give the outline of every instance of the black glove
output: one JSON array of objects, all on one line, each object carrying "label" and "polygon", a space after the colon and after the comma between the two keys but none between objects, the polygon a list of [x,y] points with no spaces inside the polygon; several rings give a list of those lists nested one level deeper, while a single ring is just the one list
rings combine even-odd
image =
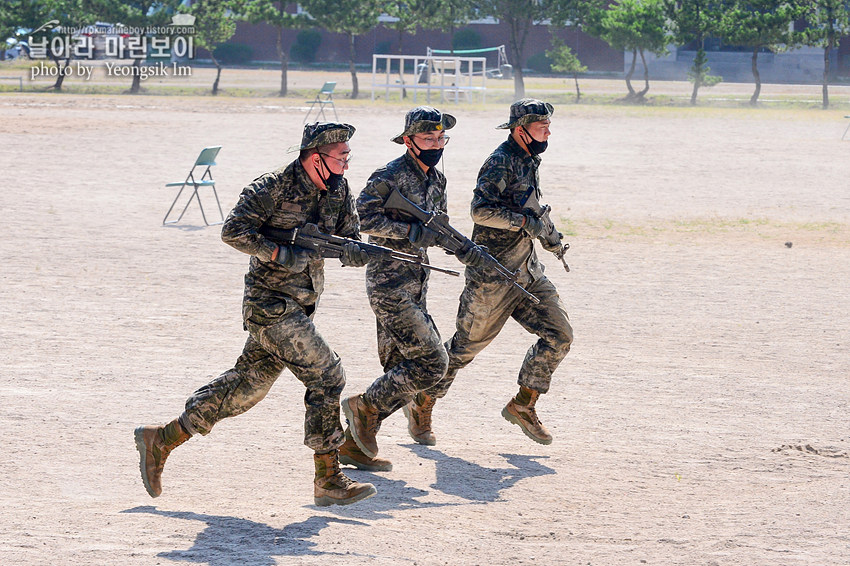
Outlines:
[{"label": "black glove", "polygon": [[368,253],[362,250],[360,246],[353,242],[349,242],[344,245],[340,259],[342,265],[348,267],[361,267],[367,264],[370,259]]},{"label": "black glove", "polygon": [[531,214],[525,214],[525,222],[522,226],[522,230],[525,231],[530,238],[536,238],[541,235],[545,228],[543,221]]},{"label": "black glove", "polygon": [[552,237],[540,237],[538,240],[546,251],[553,253],[560,253],[563,246],[562,242],[563,236],[560,232],[556,232],[557,238],[557,242],[554,242],[556,238]]},{"label": "black glove", "polygon": [[479,267],[484,265],[486,248],[478,245],[471,246],[465,253],[457,255],[459,261],[465,265],[472,267]]},{"label": "black glove", "polygon": [[427,248],[435,245],[438,236],[437,232],[428,228],[421,223],[416,223],[410,224],[410,228],[408,234],[408,239],[415,248]]},{"label": "black glove", "polygon": [[313,251],[292,245],[279,246],[278,250],[278,254],[275,262],[279,264],[291,272],[296,273],[301,272],[307,267],[308,263],[315,255]]}]

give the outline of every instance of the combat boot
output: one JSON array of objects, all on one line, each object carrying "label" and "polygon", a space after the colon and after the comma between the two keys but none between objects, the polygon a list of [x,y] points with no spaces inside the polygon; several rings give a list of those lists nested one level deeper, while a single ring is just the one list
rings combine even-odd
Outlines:
[{"label": "combat boot", "polygon": [[371,458],[365,455],[357,445],[353,438],[349,429],[345,430],[345,442],[339,449],[339,460],[340,464],[351,465],[361,470],[370,471],[392,471],[392,464],[389,460],[378,458]]},{"label": "combat boot", "polygon": [[[519,425],[524,434],[536,442],[546,445],[551,444],[553,438],[548,431],[540,421],[536,413],[535,405],[540,393],[521,386],[520,395],[511,399],[511,400],[503,409],[501,413],[503,417],[511,423]],[[531,399],[525,405],[516,398],[523,396]]]},{"label": "combat boot", "polygon": [[423,392],[419,392],[412,401],[403,407],[403,411],[408,421],[408,431],[410,435],[417,443],[432,446],[436,444],[436,438],[432,431],[431,423],[432,417],[432,411],[436,401],[436,397],[431,396]]},{"label": "combat boot", "polygon": [[158,497],[162,491],[161,478],[166,460],[171,451],[189,439],[191,435],[183,429],[177,418],[164,426],[141,426],[135,429],[134,433],[136,446],[140,454],[140,470],[145,488],[151,497]]},{"label": "combat boot", "polygon": [[378,451],[376,436],[378,428],[378,410],[365,402],[362,395],[349,397],[342,401],[342,409],[349,423],[351,433],[357,445],[368,458],[376,458]]},{"label": "combat boot", "polygon": [[351,480],[340,471],[337,449],[325,454],[314,453],[315,470],[314,489],[314,501],[317,506],[342,505],[352,504],[375,495],[377,491],[371,483],[359,483]]}]

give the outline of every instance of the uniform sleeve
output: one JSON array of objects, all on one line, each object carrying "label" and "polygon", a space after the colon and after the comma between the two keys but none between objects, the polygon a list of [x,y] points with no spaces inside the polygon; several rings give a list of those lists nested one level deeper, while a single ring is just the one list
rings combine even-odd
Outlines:
[{"label": "uniform sleeve", "polygon": [[362,232],[372,235],[385,238],[400,239],[406,238],[410,229],[410,223],[394,220],[388,217],[383,206],[385,199],[395,189],[384,179],[372,176],[366,186],[357,198],[356,205],[360,220]]},{"label": "uniform sleeve", "polygon": [[272,215],[277,206],[272,189],[278,180],[272,173],[260,177],[244,188],[235,207],[229,214],[223,225],[221,236],[223,242],[246,254],[257,256],[260,260],[268,262],[278,246],[259,233],[259,229]]},{"label": "uniform sleeve", "polygon": [[338,219],[335,231],[336,235],[359,240],[360,238],[360,222],[354,199],[346,182],[346,191],[347,195],[343,209]]},{"label": "uniform sleeve", "polygon": [[495,155],[490,157],[481,168],[471,204],[471,214],[473,221],[477,224],[493,228],[515,231],[519,230],[523,220],[523,216],[508,209],[505,203],[504,192],[507,186],[507,180],[510,173],[507,161],[503,156]]}]

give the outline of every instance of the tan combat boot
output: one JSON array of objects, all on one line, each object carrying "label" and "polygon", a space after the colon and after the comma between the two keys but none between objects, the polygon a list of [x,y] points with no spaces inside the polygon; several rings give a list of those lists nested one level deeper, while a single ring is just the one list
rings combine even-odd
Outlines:
[{"label": "tan combat boot", "polygon": [[378,451],[376,436],[378,429],[378,410],[365,402],[362,395],[349,397],[342,401],[342,409],[349,423],[352,436],[358,446],[367,457],[376,458]]},{"label": "tan combat boot", "polygon": [[176,419],[164,426],[141,426],[135,429],[134,435],[137,448],[140,454],[140,470],[145,488],[151,497],[158,497],[162,491],[161,478],[166,460],[171,451],[189,439],[191,435],[183,429],[178,420]]},{"label": "tan combat boot", "polygon": [[345,430],[345,442],[339,449],[339,460],[340,464],[351,465],[361,470],[370,471],[392,471],[392,464],[389,460],[378,458],[370,458],[363,453],[354,440],[349,429]]},{"label": "tan combat boot", "polygon": [[377,491],[371,483],[359,483],[351,480],[340,471],[337,449],[325,454],[314,453],[315,470],[314,489],[314,501],[317,506],[327,506],[335,504],[346,505],[357,502],[375,495]]},{"label": "tan combat boot", "polygon": [[436,438],[431,429],[431,420],[433,408],[436,402],[436,398],[421,392],[416,395],[412,401],[403,407],[403,411],[408,421],[408,431],[410,435],[417,443],[432,446],[436,444]]},{"label": "tan combat boot", "polygon": [[524,434],[536,442],[546,445],[551,444],[553,438],[548,431],[540,421],[536,413],[535,404],[540,394],[539,392],[522,387],[520,395],[524,394],[530,398],[530,401],[524,405],[517,401],[517,397],[512,398],[510,402],[504,407],[501,413],[503,417],[511,423],[519,425]]}]

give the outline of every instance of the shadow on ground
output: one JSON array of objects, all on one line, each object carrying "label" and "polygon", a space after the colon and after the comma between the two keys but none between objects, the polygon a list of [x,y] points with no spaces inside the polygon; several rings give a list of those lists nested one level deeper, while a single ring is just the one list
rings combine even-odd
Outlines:
[{"label": "shadow on ground", "polygon": [[344,555],[351,554],[315,551],[316,542],[311,540],[332,523],[339,523],[351,526],[369,526],[361,521],[316,515],[306,520],[288,525],[280,529],[261,523],[236,517],[211,515],[192,512],[160,510],[152,506],[141,506],[122,511],[126,513],[142,513],[206,523],[206,529],[197,535],[193,545],[189,549],[161,552],[156,556],[178,562],[184,562],[217,566],[232,566],[238,564],[250,564],[254,566],[276,566],[275,556]]}]

